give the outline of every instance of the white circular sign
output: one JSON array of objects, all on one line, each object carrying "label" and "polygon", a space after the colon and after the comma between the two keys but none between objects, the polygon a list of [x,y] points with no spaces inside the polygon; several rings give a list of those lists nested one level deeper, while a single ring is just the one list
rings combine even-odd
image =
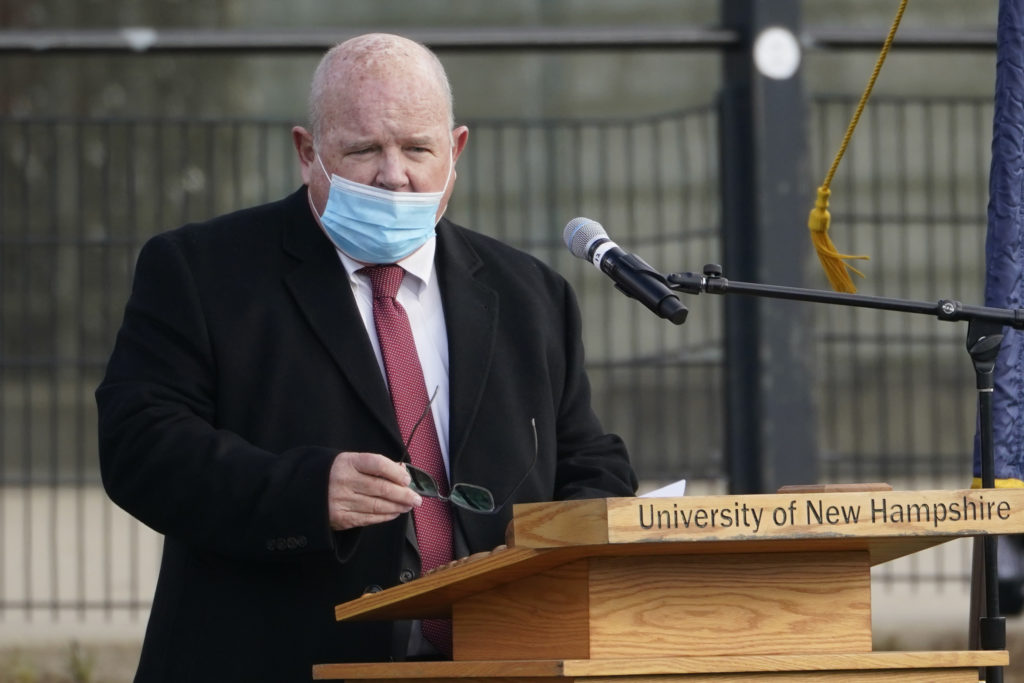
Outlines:
[{"label": "white circular sign", "polygon": [[793,76],[799,67],[801,59],[801,52],[800,47],[793,33],[783,27],[770,27],[760,33],[754,43],[753,55],[755,64],[760,73],[769,78],[780,80],[784,80]]}]

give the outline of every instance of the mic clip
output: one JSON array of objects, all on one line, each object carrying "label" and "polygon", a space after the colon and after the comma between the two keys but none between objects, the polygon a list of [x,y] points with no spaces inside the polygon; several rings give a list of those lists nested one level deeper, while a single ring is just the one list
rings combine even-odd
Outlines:
[{"label": "mic clip", "polygon": [[703,273],[699,274],[691,272],[671,273],[666,278],[668,286],[673,290],[691,294],[699,294],[703,292],[718,294],[723,294],[727,292],[729,287],[729,281],[722,276],[722,267],[717,264],[706,264],[703,269]]},{"label": "mic clip", "polygon": [[618,252],[618,254],[608,254],[601,260],[600,269],[611,275],[615,275],[615,288],[627,296],[641,302],[657,315],[678,325],[684,323],[689,310],[672,292],[665,277],[642,259],[634,254],[627,252]]}]

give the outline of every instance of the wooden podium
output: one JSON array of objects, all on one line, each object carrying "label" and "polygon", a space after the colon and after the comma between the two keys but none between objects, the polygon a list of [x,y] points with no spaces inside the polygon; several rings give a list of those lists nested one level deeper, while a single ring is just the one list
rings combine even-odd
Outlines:
[{"label": "wooden podium", "polygon": [[980,667],[1009,665],[1007,651],[876,652],[872,650],[870,567],[960,537],[1024,532],[1024,489],[898,492],[878,484],[870,487],[793,489],[766,495],[604,499],[516,505],[506,546],[461,560],[409,583],[336,606],[339,621],[452,617],[454,661],[357,664],[325,663],[313,666],[314,680],[434,682],[480,680],[541,683],[545,681],[733,683],[740,681],[859,683],[975,683]]}]

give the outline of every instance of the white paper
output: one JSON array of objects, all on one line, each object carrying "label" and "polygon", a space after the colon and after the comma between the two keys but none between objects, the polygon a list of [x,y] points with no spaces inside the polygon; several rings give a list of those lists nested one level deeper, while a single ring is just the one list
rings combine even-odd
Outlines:
[{"label": "white paper", "polygon": [[684,495],[686,483],[685,478],[641,495],[640,497],[680,497]]}]

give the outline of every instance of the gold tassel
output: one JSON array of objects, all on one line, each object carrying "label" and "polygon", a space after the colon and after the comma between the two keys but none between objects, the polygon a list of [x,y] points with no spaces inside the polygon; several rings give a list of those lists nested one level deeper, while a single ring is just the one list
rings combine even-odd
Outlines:
[{"label": "gold tassel", "polygon": [[822,185],[817,191],[817,199],[808,219],[808,226],[811,232],[811,239],[830,284],[834,291],[854,294],[857,290],[849,274],[850,270],[863,278],[864,274],[844,261],[848,259],[861,260],[869,260],[868,255],[858,255],[844,254],[837,251],[828,234],[830,222],[829,199],[831,191]]},{"label": "gold tassel", "polygon": [[853,293],[857,291],[849,274],[851,271],[862,277],[863,273],[849,265],[845,260],[869,260],[867,255],[853,255],[840,253],[833,244],[828,234],[830,219],[828,208],[831,182],[849,143],[888,53],[906,8],[908,0],[901,0],[897,13],[884,42],[881,51],[836,155],[822,185],[818,188],[816,201],[808,220],[812,242],[831,285],[836,292]]}]

